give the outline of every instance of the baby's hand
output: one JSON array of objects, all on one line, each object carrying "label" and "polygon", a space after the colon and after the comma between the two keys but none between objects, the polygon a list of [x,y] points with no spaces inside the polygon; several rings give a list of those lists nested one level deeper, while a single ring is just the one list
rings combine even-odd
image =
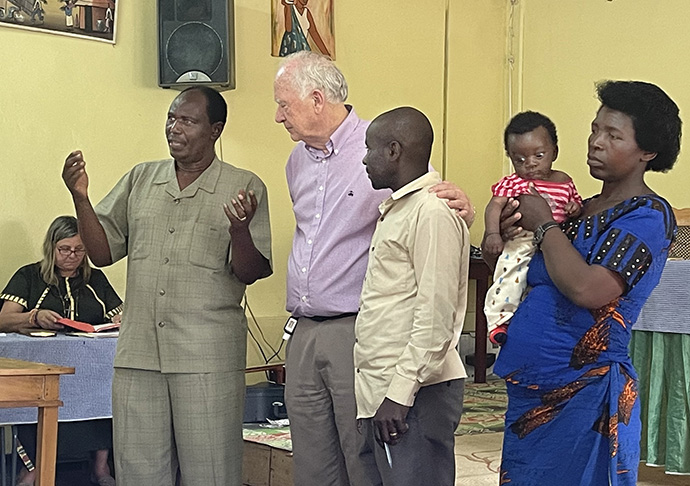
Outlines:
[{"label": "baby's hand", "polygon": [[492,233],[486,235],[482,244],[482,252],[489,255],[494,256],[500,255],[503,250],[504,244],[500,234],[496,233]]},{"label": "baby's hand", "polygon": [[568,217],[570,217],[570,218],[579,216],[580,213],[582,208],[580,204],[579,204],[575,201],[569,201],[564,207],[564,209]]}]

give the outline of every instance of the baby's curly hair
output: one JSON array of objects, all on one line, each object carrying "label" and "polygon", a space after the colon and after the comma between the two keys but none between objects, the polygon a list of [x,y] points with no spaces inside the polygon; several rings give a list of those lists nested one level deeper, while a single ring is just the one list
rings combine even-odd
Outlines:
[{"label": "baby's curly hair", "polygon": [[553,122],[546,116],[541,113],[532,111],[526,111],[516,114],[510,121],[504,131],[504,147],[507,154],[508,152],[508,141],[509,135],[519,135],[530,132],[541,126],[545,128],[555,148],[558,149],[558,140],[556,128]]}]

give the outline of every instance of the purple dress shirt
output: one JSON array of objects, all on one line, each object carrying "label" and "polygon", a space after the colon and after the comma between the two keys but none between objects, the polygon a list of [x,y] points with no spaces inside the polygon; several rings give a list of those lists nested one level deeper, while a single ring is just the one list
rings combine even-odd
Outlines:
[{"label": "purple dress shirt", "polygon": [[296,227],[287,272],[287,311],[298,317],[330,316],[358,311],[360,296],[367,265],[369,245],[379,216],[378,205],[391,194],[391,190],[374,190],[361,161],[366,153],[365,136],[369,122],[360,119],[348,104],[349,114],[332,135],[325,152],[308,146],[302,141],[293,150],[286,165],[286,175],[296,221]]}]

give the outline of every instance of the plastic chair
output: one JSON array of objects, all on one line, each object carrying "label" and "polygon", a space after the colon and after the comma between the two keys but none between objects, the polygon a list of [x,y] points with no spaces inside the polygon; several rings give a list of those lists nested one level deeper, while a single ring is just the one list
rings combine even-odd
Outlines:
[{"label": "plastic chair", "polygon": [[669,258],[689,260],[690,258],[690,208],[678,209],[674,208],[673,211],[677,222],[678,230],[676,238],[669,251]]}]

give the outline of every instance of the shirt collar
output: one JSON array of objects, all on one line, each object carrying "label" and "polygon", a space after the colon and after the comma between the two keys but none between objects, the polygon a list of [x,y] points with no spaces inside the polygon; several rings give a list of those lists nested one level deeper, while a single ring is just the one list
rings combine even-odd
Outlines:
[{"label": "shirt collar", "polygon": [[318,160],[330,157],[333,154],[338,155],[343,146],[347,141],[356,128],[359,122],[359,118],[356,114],[352,105],[344,105],[349,112],[347,116],[331,135],[329,140],[326,145],[326,152],[320,149],[315,148],[305,144],[305,147],[312,156]]},{"label": "shirt collar", "polygon": [[[221,162],[216,155],[212,162],[189,187],[195,187],[203,190],[209,193],[214,193],[219,179],[221,168]],[[153,184],[167,184],[173,181],[178,188],[175,170],[175,163],[174,159],[170,159],[169,163],[164,165],[163,167],[153,179]]]},{"label": "shirt collar", "polygon": [[391,194],[391,196],[379,205],[379,211],[383,214],[394,205],[397,201],[410,194],[426,187],[440,183],[442,180],[439,173],[434,171],[431,171],[410,182]]},{"label": "shirt collar", "polygon": [[164,184],[174,179],[175,179],[175,163],[174,159],[169,159],[169,163],[164,165],[162,169],[158,171],[153,180],[153,184]]}]

